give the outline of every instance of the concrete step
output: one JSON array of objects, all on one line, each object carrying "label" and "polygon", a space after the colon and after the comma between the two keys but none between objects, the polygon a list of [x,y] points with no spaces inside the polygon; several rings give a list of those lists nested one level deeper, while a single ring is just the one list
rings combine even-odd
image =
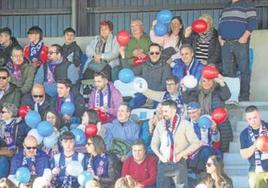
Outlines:
[{"label": "concrete step", "polygon": [[228,165],[226,166],[225,164],[224,169],[225,173],[229,176],[231,177],[232,176],[243,176],[243,175],[247,176],[249,167],[249,165]]},{"label": "concrete step", "polygon": [[249,188],[248,179],[248,177],[246,176],[231,176],[230,178],[232,179],[233,183],[233,187],[236,188]]},{"label": "concrete step", "polygon": [[236,131],[234,131],[233,134],[233,141],[235,142],[239,142],[240,140],[240,132]]},{"label": "concrete step", "polygon": [[240,133],[241,131],[245,129],[248,125],[246,121],[238,121],[236,125],[236,127],[235,131]]},{"label": "concrete step", "polygon": [[238,153],[225,153],[224,156],[224,164],[225,166],[232,165],[241,165],[248,166],[248,161],[241,158],[240,154]]},{"label": "concrete step", "polygon": [[240,151],[240,145],[239,141],[234,141],[236,142],[230,142],[229,154],[230,153],[239,153]]}]

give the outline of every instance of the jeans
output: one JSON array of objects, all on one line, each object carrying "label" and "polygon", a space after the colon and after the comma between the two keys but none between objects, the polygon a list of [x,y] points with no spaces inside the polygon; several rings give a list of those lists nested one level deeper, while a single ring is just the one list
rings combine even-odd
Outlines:
[{"label": "jeans", "polygon": [[0,156],[0,162],[1,166],[0,171],[0,178],[7,177],[9,174],[9,161],[8,157]]},{"label": "jeans", "polygon": [[239,100],[245,100],[245,101],[249,100],[250,82],[249,60],[249,50],[248,43],[244,44],[242,44],[237,41],[226,41],[222,47],[221,53],[222,51],[223,72],[224,76],[235,77],[236,75],[236,65],[234,64],[235,60],[237,63],[238,69],[240,73],[240,93]]},{"label": "jeans", "polygon": [[159,161],[158,165],[157,180],[157,188],[170,188],[174,186],[175,184],[175,188],[188,188],[187,168],[186,161],[183,159],[180,160],[182,161],[175,163],[163,163]]}]

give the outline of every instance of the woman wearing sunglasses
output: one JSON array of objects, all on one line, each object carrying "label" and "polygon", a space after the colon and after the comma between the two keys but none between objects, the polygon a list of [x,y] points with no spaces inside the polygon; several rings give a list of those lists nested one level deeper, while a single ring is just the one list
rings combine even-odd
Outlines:
[{"label": "woman wearing sunglasses", "polygon": [[232,180],[225,174],[223,170],[224,170],[223,165],[223,161],[220,157],[213,155],[208,160],[206,166],[206,170],[208,174],[201,183],[196,186],[196,188],[233,188]]}]

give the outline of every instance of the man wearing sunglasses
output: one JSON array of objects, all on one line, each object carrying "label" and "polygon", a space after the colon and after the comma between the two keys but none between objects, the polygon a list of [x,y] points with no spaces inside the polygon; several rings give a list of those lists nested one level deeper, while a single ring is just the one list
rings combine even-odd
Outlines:
[{"label": "man wearing sunglasses", "polygon": [[[161,59],[161,55],[162,49],[160,45],[155,43],[150,44],[149,52],[149,56],[150,60],[142,64],[133,71],[135,71],[135,75],[144,78],[148,83],[148,88],[153,90],[160,91],[165,91],[165,82],[167,78],[171,76],[171,71],[168,65]],[[131,109],[137,108],[145,104],[147,99],[147,97],[141,93],[137,93],[134,98],[130,101],[129,105]],[[156,107],[157,103],[158,102],[154,102],[153,107]]]},{"label": "man wearing sunglasses", "polygon": [[16,104],[14,105],[19,106],[21,97],[21,93],[20,89],[16,86],[14,84],[10,83],[10,75],[7,69],[3,68],[0,68],[0,106],[2,106],[2,104],[6,102]]},{"label": "man wearing sunglasses", "polygon": [[14,184],[20,188],[21,187],[30,187],[30,186],[32,179],[29,183],[25,184],[19,183],[16,178],[16,173],[17,169],[21,167],[25,167],[29,169],[32,177],[41,176],[43,175],[44,170],[49,168],[49,157],[42,151],[37,148],[37,141],[35,137],[28,135],[24,140],[23,145],[23,149],[21,150],[12,158],[11,163],[10,173],[8,177]]}]

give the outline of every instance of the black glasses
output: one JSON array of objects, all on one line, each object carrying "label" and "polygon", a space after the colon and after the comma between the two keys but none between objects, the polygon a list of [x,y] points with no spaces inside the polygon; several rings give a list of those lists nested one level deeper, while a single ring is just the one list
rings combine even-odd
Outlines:
[{"label": "black glasses", "polygon": [[210,167],[214,164],[210,163],[207,163],[206,166],[208,167]]},{"label": "black glasses", "polygon": [[150,55],[159,55],[161,53],[159,52],[150,52]]},{"label": "black glasses", "polygon": [[28,146],[30,147],[25,146],[25,148],[28,150],[32,150],[30,149],[34,150],[38,148],[35,146],[32,147]]},{"label": "black glasses", "polygon": [[3,76],[1,77],[0,75],[0,80],[5,80],[9,77]]},{"label": "black glasses", "polygon": [[34,98],[43,98],[43,95],[33,95]]}]

